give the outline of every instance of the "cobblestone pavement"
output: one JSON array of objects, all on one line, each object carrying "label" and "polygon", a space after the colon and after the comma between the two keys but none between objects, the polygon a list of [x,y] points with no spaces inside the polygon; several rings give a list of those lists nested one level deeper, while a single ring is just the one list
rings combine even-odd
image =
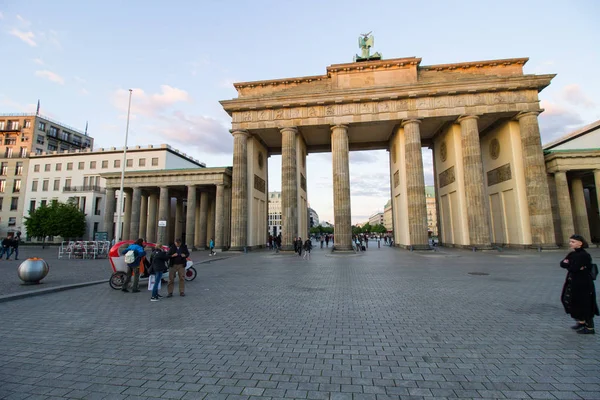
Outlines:
[{"label": "cobblestone pavement", "polygon": [[[384,247],[371,249],[361,255],[342,256],[315,249],[309,262],[293,255],[260,251],[200,266],[198,279],[186,284],[186,297],[163,298],[160,302],[150,302],[149,292],[125,293],[100,285],[0,303],[0,399],[140,399],[144,398],[241,400],[254,398],[341,399],[428,399],[439,398],[558,399],[600,399],[600,335],[578,335],[568,328],[573,323],[563,312],[559,297],[565,273],[557,264],[566,251],[482,253],[444,249],[438,252],[412,252]],[[595,259],[600,259],[600,250],[592,249]]]},{"label": "cobblestone pavement", "polygon": [[[113,272],[108,259],[58,259],[58,247],[49,247],[43,248],[35,246],[20,246],[19,260],[14,260],[14,256],[9,260],[4,259],[0,260],[0,271],[2,275],[0,282],[0,296],[53,288],[60,286],[76,284],[93,281],[106,280],[107,284],[110,276]],[[23,285],[17,274],[17,269],[21,262],[29,257],[41,257],[50,264],[50,273],[37,285]],[[208,251],[192,251],[191,257],[194,262],[200,263],[224,258],[233,256],[227,253],[219,253],[213,258],[208,256]]]}]

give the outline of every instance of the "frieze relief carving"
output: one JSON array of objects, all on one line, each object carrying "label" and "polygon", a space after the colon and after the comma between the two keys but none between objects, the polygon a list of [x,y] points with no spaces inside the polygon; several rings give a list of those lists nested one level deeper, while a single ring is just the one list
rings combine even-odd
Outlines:
[{"label": "frieze relief carving", "polygon": [[284,109],[276,109],[274,115],[274,119],[283,119],[284,117]]},{"label": "frieze relief carving", "polygon": [[408,100],[406,99],[401,99],[396,102],[396,110],[399,111],[404,111],[408,110]]},{"label": "frieze relief carving", "polygon": [[354,114],[355,112],[355,105],[353,104],[344,104],[342,108],[342,113],[345,115]]},{"label": "frieze relief carving", "polygon": [[309,107],[308,110],[308,117],[315,117],[319,116],[319,113],[317,107]]},{"label": "frieze relief carving", "polygon": [[386,101],[385,101],[378,103],[378,111],[381,112],[390,112],[391,110],[390,102]]},{"label": "frieze relief carving", "polygon": [[452,166],[439,174],[439,182],[440,188],[442,188],[454,182],[455,182],[455,173],[454,166]]},{"label": "frieze relief carving", "polygon": [[444,108],[448,106],[448,98],[445,96],[439,96],[441,97],[436,97],[434,101],[434,107],[437,108]]},{"label": "frieze relief carving", "polygon": [[336,113],[335,106],[333,105],[329,105],[325,107],[325,115],[328,116],[334,116]]},{"label": "frieze relief carving", "polygon": [[372,104],[370,103],[361,103],[360,108],[360,112],[363,113],[372,113]]},{"label": "frieze relief carving", "polygon": [[510,180],[512,177],[511,172],[510,163],[501,166],[495,169],[488,171],[487,174],[488,186],[492,186],[499,183]]},{"label": "frieze relief carving", "polygon": [[293,118],[300,118],[302,114],[301,111],[303,109],[299,108],[292,108],[290,112],[290,117]]},{"label": "frieze relief carving", "polygon": [[258,120],[266,120],[270,119],[271,115],[271,112],[267,110],[260,110],[258,114]]},{"label": "frieze relief carving", "polygon": [[430,107],[430,98],[420,98],[418,99],[417,100],[416,107],[419,109],[425,109]]}]

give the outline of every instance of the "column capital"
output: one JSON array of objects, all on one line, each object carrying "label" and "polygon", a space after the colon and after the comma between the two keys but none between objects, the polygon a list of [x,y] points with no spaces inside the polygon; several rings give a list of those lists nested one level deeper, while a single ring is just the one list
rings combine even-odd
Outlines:
[{"label": "column capital", "polygon": [[460,123],[467,120],[472,119],[478,120],[479,118],[479,116],[475,115],[462,115],[458,117],[456,121],[459,123]]},{"label": "column capital", "polygon": [[216,183],[215,186],[219,187],[219,186],[223,187],[226,185],[223,183]]},{"label": "column capital", "polygon": [[544,110],[538,110],[540,111],[535,111],[521,112],[514,117],[516,118],[514,119],[519,120],[524,117],[528,117],[531,116],[536,117]]},{"label": "column capital", "polygon": [[331,125],[330,130],[333,131],[335,129],[343,129],[347,131],[348,129],[348,125],[342,124]]},{"label": "column capital", "polygon": [[243,135],[247,137],[249,137],[251,136],[249,132],[247,130],[239,129],[233,129],[229,130],[233,137],[234,136],[239,135]]},{"label": "column capital", "polygon": [[422,121],[419,119],[406,119],[401,122],[401,127],[403,127],[408,124],[421,124]]},{"label": "column capital", "polygon": [[281,127],[283,128],[279,128],[280,132],[280,133],[291,132],[295,134],[298,134],[298,128],[296,127]]}]

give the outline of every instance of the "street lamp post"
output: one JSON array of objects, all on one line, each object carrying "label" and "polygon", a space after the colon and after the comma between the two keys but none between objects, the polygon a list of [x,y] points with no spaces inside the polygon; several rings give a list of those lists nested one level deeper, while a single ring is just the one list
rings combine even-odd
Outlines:
[{"label": "street lamp post", "polygon": [[117,242],[121,240],[121,223],[123,206],[124,196],[124,182],[126,162],[128,135],[130,117],[131,103],[132,93],[132,89],[129,89],[129,102],[128,107],[127,118],[123,156],[120,185],[119,198],[117,214],[117,223],[115,231],[115,241]]}]

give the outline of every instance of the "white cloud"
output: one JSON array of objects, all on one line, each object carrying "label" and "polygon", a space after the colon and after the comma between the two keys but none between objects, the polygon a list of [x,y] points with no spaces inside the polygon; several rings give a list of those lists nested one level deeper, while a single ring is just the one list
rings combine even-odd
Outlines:
[{"label": "white cloud", "polygon": [[[191,96],[184,90],[172,87],[168,85],[161,85],[161,93],[147,94],[143,89],[137,88],[133,88],[131,107],[131,111],[133,115],[139,114],[151,117],[156,117],[160,114],[166,111],[175,104],[183,102],[188,103],[192,101]],[[113,104],[119,111],[127,112],[129,100],[129,90],[119,89],[113,95]]]},{"label": "white cloud", "polygon": [[19,21],[22,26],[29,27],[31,24],[31,22],[25,19],[20,15],[17,14],[16,19]]},{"label": "white cloud", "polygon": [[44,61],[40,58],[36,58],[32,61],[35,63],[39,65],[45,65]]},{"label": "white cloud", "polygon": [[48,70],[40,70],[35,72],[35,76],[45,78],[53,82],[58,83],[62,85],[65,83],[64,78],[57,74]]},{"label": "white cloud", "polygon": [[579,84],[572,84],[564,87],[561,92],[560,96],[563,100],[572,105],[578,106],[582,106],[586,108],[594,108],[595,104],[583,91]]},{"label": "white cloud", "polygon": [[584,121],[578,113],[566,107],[544,100],[543,99],[540,103],[541,108],[545,110],[539,117],[539,121],[541,133],[542,143],[547,143],[571,131],[584,124]]},{"label": "white cloud", "polygon": [[10,34],[17,37],[29,45],[33,47],[37,47],[37,43],[34,40],[35,36],[33,32],[29,31],[25,32],[15,28],[8,33]]}]

